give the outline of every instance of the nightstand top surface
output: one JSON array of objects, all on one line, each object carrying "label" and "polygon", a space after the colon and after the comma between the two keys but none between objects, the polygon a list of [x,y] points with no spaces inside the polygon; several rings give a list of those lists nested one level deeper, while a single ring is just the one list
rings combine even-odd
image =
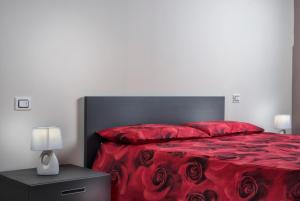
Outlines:
[{"label": "nightstand top surface", "polygon": [[59,175],[51,176],[41,176],[37,175],[37,171],[36,168],[11,171],[4,172],[0,172],[0,175],[27,185],[31,186],[35,186],[62,182],[71,181],[85,179],[103,177],[108,176],[109,174],[101,172],[96,172],[92,170],[72,165],[64,165],[60,166],[60,171]]}]

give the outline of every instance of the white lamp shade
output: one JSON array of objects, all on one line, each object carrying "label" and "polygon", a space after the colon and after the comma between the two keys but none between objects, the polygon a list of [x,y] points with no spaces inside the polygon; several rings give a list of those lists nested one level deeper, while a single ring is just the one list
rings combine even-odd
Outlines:
[{"label": "white lamp shade", "polygon": [[291,127],[291,116],[286,114],[282,114],[280,115],[276,115],[274,119],[274,122],[275,128],[280,129],[290,129]]},{"label": "white lamp shade", "polygon": [[63,145],[62,144],[62,137],[60,128],[56,127],[36,127],[38,128],[33,128],[32,132],[31,145],[31,150],[36,151],[52,150],[61,149]]}]

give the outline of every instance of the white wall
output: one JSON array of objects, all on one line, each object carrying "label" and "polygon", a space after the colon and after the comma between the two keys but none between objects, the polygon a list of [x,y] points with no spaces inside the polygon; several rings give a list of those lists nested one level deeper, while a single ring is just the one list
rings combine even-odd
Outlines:
[{"label": "white wall", "polygon": [[[226,107],[226,118],[254,122],[272,131],[272,115],[283,112],[291,113],[292,48],[293,42],[293,0],[287,0],[72,0],[56,0],[52,1],[40,0],[0,0],[0,90],[1,94],[0,109],[0,170],[34,167],[39,153],[30,152],[31,127],[42,125],[58,125],[62,127],[64,138],[64,149],[58,152],[62,162],[82,164],[82,144],[78,131],[77,99],[86,95],[222,95],[227,96]],[[13,97],[24,95],[33,96],[33,109],[29,112],[17,112],[13,110]],[[232,93],[242,93],[242,104],[231,104],[230,99]]]}]

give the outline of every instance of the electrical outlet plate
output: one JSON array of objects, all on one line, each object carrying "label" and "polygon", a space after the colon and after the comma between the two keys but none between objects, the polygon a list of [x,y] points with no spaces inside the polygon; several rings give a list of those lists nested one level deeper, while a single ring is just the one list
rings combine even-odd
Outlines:
[{"label": "electrical outlet plate", "polygon": [[239,94],[233,94],[232,97],[232,103],[240,103],[241,99],[241,95]]},{"label": "electrical outlet plate", "polygon": [[31,97],[27,97],[21,96],[23,97],[15,97],[15,101],[13,102],[16,104],[14,104],[16,112],[17,111],[30,111],[31,109]]}]

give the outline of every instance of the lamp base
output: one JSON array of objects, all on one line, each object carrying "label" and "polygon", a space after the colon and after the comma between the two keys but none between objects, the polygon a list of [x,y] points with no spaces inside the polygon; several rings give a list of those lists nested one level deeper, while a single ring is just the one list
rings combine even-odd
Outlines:
[{"label": "lamp base", "polygon": [[40,156],[40,162],[38,165],[37,170],[37,174],[40,175],[58,175],[59,173],[59,163],[57,158],[54,152],[52,151],[43,151],[41,155]]},{"label": "lamp base", "polygon": [[283,130],[280,130],[280,134],[287,134],[287,131],[285,129],[281,129]]}]

